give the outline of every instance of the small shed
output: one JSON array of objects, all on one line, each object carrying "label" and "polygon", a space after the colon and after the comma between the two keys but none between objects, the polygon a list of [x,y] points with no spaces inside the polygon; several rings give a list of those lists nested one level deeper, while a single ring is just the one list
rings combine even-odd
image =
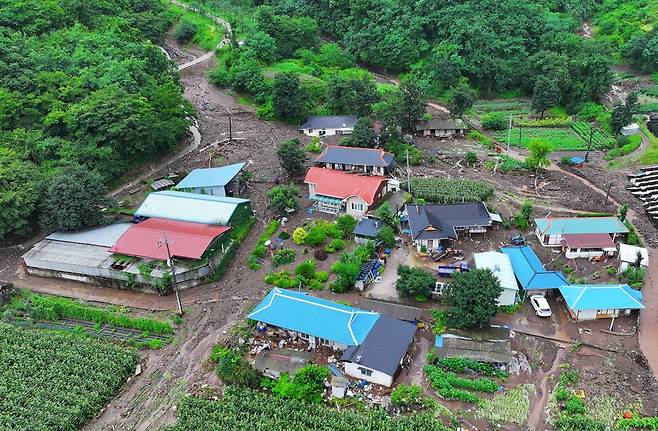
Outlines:
[{"label": "small shed", "polygon": [[386,225],[383,221],[375,219],[367,218],[363,218],[357,224],[353,231],[355,242],[358,244],[364,244],[370,241],[375,241],[377,238],[381,229]]},{"label": "small shed", "polygon": [[422,315],[422,309],[414,307],[388,302],[366,299],[359,304],[362,308],[383,314],[396,319],[412,322],[418,321]]},{"label": "small shed", "polygon": [[416,128],[417,133],[423,136],[450,137],[463,135],[468,128],[466,124],[461,119],[431,119],[433,120],[419,122]]},{"label": "small shed", "polygon": [[482,362],[508,364],[511,356],[510,330],[505,327],[492,325],[490,328],[476,331],[449,330],[443,334],[437,335],[435,339],[435,353],[437,358],[465,358],[475,360]]},{"label": "small shed", "polygon": [[622,127],[621,131],[621,135],[626,136],[634,135],[639,133],[640,131],[639,127],[637,123],[633,123],[626,126]]},{"label": "small shed", "polygon": [[271,378],[278,379],[282,374],[287,373],[291,378],[301,368],[310,362],[313,358],[313,353],[305,351],[298,351],[290,349],[279,349],[275,350],[263,350],[256,355],[254,364],[254,368],[264,375]]},{"label": "small shed", "polygon": [[620,244],[619,253],[619,259],[620,263],[618,272],[623,273],[631,266],[636,266],[638,265],[645,268],[649,266],[649,258],[648,251],[646,248],[625,244]]}]

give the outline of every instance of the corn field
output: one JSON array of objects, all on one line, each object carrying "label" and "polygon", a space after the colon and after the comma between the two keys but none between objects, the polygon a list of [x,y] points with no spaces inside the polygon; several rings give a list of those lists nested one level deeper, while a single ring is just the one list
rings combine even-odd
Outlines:
[{"label": "corn field", "polygon": [[382,410],[370,410],[363,413],[355,413],[348,410],[343,411],[317,404],[306,404],[300,401],[280,398],[246,389],[228,387],[220,401],[214,401],[192,396],[183,399],[179,407],[178,424],[166,431],[196,431],[200,430],[217,431],[221,430],[242,431],[264,430],[271,431],[415,431],[448,431],[449,429],[430,415],[418,414],[406,417],[392,418]]},{"label": "corn field", "polygon": [[[416,177],[411,179],[411,193],[414,197],[423,199],[428,202],[443,204],[485,201],[493,196],[494,190],[492,186],[486,183],[480,181],[463,179],[453,179],[426,177]],[[407,184],[403,183],[403,188],[408,189]]]},{"label": "corn field", "polygon": [[42,330],[19,329],[7,324],[0,323],[0,429],[5,431],[48,430],[70,431],[80,429],[103,408],[106,403],[118,392],[127,379],[134,371],[138,358],[135,352],[91,338]]}]

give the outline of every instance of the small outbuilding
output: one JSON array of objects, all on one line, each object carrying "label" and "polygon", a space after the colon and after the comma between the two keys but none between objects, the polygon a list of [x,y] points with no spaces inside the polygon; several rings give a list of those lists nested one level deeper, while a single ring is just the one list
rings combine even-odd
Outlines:
[{"label": "small outbuilding", "polygon": [[613,318],[622,315],[628,315],[634,310],[644,309],[642,292],[636,290],[625,284],[577,284],[573,285],[563,286],[559,288],[572,318],[576,320],[593,320],[603,318]]},{"label": "small outbuilding", "polygon": [[351,134],[357,121],[357,116],[349,115],[335,115],[333,116],[311,116],[307,117],[307,121],[299,127],[299,131],[308,136],[314,136],[318,137]]},{"label": "small outbuilding", "polygon": [[362,218],[355,227],[353,231],[354,239],[357,244],[364,244],[370,241],[375,241],[377,238],[381,230],[386,224],[382,221],[377,219],[367,218]]},{"label": "small outbuilding", "polygon": [[240,184],[239,175],[246,163],[239,163],[220,167],[194,169],[174,187],[179,190],[216,196],[224,196],[233,197],[239,194],[241,185]]},{"label": "small outbuilding", "polygon": [[349,347],[343,354],[340,360],[344,362],[346,375],[377,384],[389,387],[391,386],[413,340],[417,329],[415,325],[389,317],[385,315],[381,315],[361,345]]},{"label": "small outbuilding", "polygon": [[424,136],[432,136],[444,138],[448,137],[461,136],[469,129],[461,119],[431,119],[433,120],[419,122],[416,127],[417,134]]},{"label": "small outbuilding", "polygon": [[491,251],[490,252],[474,253],[473,260],[477,269],[489,269],[499,281],[503,290],[497,300],[499,306],[513,305],[516,301],[519,288],[517,283],[509,256],[503,253]]},{"label": "small outbuilding", "polygon": [[563,249],[566,258],[570,259],[581,258],[591,259],[603,256],[614,256],[617,251],[617,247],[609,234],[605,233],[586,233],[582,234],[564,234],[562,239]]},{"label": "small outbuilding", "polygon": [[622,273],[626,271],[628,267],[635,266],[646,268],[649,266],[649,258],[648,251],[646,248],[625,244],[620,244],[619,253],[619,259],[620,263],[619,268],[619,272]]},{"label": "small outbuilding", "polygon": [[490,363],[508,364],[511,357],[510,329],[500,326],[491,326],[490,328],[476,331],[450,330],[435,337],[435,354],[437,358],[463,358]]},{"label": "small outbuilding", "polygon": [[640,129],[637,123],[632,123],[623,127],[622,128],[620,132],[622,136],[628,136],[638,134],[640,133]]}]

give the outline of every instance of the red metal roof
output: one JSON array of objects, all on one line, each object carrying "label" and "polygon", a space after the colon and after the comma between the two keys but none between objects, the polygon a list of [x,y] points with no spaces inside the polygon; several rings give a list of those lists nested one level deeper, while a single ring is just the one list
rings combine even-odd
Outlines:
[{"label": "red metal roof", "polygon": [[352,174],[337,170],[315,167],[311,167],[308,171],[306,176],[304,182],[308,184],[316,184],[316,194],[343,199],[353,196],[358,196],[370,205],[374,203],[375,197],[383,182],[384,183],[388,180],[384,177],[380,176],[365,176]]},{"label": "red metal roof", "polygon": [[214,239],[230,229],[230,227],[156,218],[150,218],[142,222],[134,225],[124,233],[110,250],[114,253],[164,260],[168,258],[167,251],[164,241],[166,237],[171,255],[176,257],[194,259],[200,258]]},{"label": "red metal roof", "polygon": [[572,248],[616,248],[616,246],[610,235],[605,233],[593,233],[591,234],[564,234],[562,242],[565,247]]}]

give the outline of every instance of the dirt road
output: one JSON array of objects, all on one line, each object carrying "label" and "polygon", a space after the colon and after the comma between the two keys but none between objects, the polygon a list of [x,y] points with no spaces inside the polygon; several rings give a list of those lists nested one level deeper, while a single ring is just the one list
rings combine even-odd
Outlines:
[{"label": "dirt road", "polygon": [[643,291],[645,309],[641,311],[640,317],[639,338],[640,347],[657,380],[658,380],[658,263],[658,250],[652,247],[649,251],[649,258],[651,263],[649,266],[644,284]]}]

